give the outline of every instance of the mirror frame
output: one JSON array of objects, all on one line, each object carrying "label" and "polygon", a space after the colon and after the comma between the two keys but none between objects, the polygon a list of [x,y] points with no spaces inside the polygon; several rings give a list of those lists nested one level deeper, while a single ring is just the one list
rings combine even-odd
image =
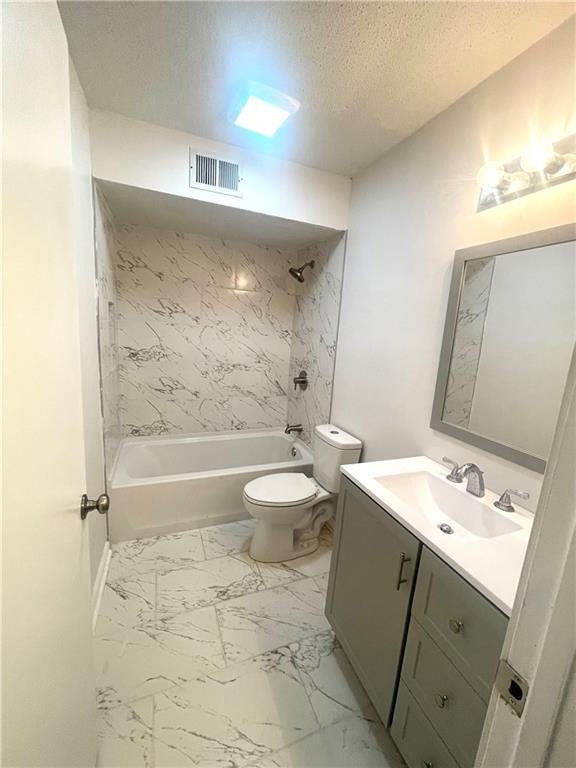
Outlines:
[{"label": "mirror frame", "polygon": [[546,460],[442,420],[450,367],[465,266],[468,261],[569,242],[576,241],[576,222],[556,227],[458,250],[455,254],[441,350],[431,418],[430,428],[540,473],[544,473],[546,466]]}]

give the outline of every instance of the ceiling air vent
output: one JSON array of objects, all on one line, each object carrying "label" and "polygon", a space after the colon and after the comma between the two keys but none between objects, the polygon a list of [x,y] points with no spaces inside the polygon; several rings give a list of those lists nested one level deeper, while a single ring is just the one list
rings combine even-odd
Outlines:
[{"label": "ceiling air vent", "polygon": [[240,164],[211,155],[198,153],[190,149],[190,186],[215,192],[242,197],[240,186],[242,180],[240,176]]}]

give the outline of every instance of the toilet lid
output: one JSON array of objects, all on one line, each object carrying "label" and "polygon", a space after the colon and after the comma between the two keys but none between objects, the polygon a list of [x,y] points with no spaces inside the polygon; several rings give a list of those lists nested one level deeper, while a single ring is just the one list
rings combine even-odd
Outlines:
[{"label": "toilet lid", "polygon": [[245,497],[254,503],[269,506],[294,506],[313,499],[318,494],[318,488],[304,473],[279,473],[260,477],[247,483],[244,490]]}]

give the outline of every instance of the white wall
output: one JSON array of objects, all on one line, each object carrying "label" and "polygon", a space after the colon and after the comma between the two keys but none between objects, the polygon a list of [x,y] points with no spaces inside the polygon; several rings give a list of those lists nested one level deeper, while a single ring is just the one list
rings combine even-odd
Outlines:
[{"label": "white wall", "polygon": [[[93,209],[88,110],[84,95],[73,65],[70,60],[70,93],[75,242],[81,343],[82,384],[86,469],[86,491],[91,499],[106,491],[104,467],[103,434],[100,393],[100,377],[98,361],[98,342]],[[107,540],[107,530],[106,517],[93,512],[86,520],[89,532],[91,579],[94,585]]]},{"label": "white wall", "polygon": [[[141,188],[232,207],[340,230],[347,229],[351,183],[349,178],[307,167],[194,136],[190,134],[127,118],[117,114],[94,110],[90,114],[93,172],[96,178]],[[243,197],[237,197],[191,188],[189,184],[189,147],[242,163]]]},{"label": "white wall", "polygon": [[446,454],[458,461],[476,460],[486,473],[486,484],[498,491],[506,486],[526,488],[534,495],[528,505],[534,508],[541,482],[541,476],[429,429],[429,424],[454,251],[461,248],[574,221],[574,182],[560,185],[482,213],[475,213],[478,191],[476,176],[486,156],[501,160],[519,155],[530,143],[532,136],[556,138],[574,131],[574,17],[419,130],[354,180],[335,378],[332,421],[364,440],[366,460],[422,454],[438,459]]},{"label": "white wall", "polygon": [[574,243],[565,243],[496,257],[472,404],[469,429],[543,458],[548,457],[576,336],[576,251]]}]

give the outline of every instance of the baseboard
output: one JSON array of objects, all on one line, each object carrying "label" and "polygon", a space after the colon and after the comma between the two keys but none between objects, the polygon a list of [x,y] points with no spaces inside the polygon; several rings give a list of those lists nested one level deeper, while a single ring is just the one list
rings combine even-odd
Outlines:
[{"label": "baseboard", "polygon": [[96,577],[94,583],[92,593],[92,630],[95,631],[97,621],[101,602],[109,568],[111,556],[111,550],[110,543],[106,540],[102,553]]}]

